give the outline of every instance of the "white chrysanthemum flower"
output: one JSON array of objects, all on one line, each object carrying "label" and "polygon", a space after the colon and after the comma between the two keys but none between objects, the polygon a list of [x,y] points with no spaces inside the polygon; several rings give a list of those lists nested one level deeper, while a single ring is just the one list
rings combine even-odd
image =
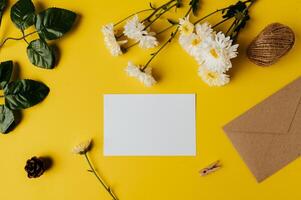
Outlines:
[{"label": "white chrysanthemum flower", "polygon": [[206,23],[202,23],[204,24],[197,24],[195,28],[196,28],[196,33],[193,33],[189,35],[180,34],[179,41],[180,44],[185,50],[188,54],[194,57],[199,58],[199,62],[201,62],[200,60],[202,51],[208,47],[212,42],[214,38],[213,37],[213,31],[210,24]]},{"label": "white chrysanthemum flower", "polygon": [[118,56],[122,54],[122,51],[120,46],[128,42],[126,41],[128,40],[117,41],[117,40],[114,33],[114,26],[111,22],[111,24],[104,25],[102,28],[102,32],[104,37],[105,44],[107,48],[113,56]]},{"label": "white chrysanthemum flower", "polygon": [[154,35],[156,34],[153,32],[149,32],[146,30],[145,29],[145,25],[139,21],[139,19],[137,15],[135,15],[132,19],[128,20],[125,26],[124,27],[124,33],[127,37],[136,41],[137,42],[139,42],[139,47],[146,49],[155,47],[159,44],[156,37]]},{"label": "white chrysanthemum flower", "polygon": [[179,29],[181,33],[181,34],[185,35],[189,35],[193,33],[194,29],[194,24],[192,24],[189,20],[189,16],[188,16],[186,17],[185,17],[181,19],[179,19],[179,25],[180,25]]},{"label": "white chrysanthemum flower", "polygon": [[226,37],[222,32],[218,32],[220,33],[215,34],[215,38],[207,49],[202,52],[202,55],[200,55],[196,58],[198,62],[202,65],[207,67],[209,70],[214,71],[221,73],[223,73],[229,70],[232,66],[230,59],[236,57],[237,55],[237,51],[238,45],[233,45],[232,47],[232,41],[230,37]]},{"label": "white chrysanthemum flower", "polygon": [[137,41],[139,41],[143,34],[144,33],[145,25],[139,21],[138,15],[135,15],[133,18],[127,21],[124,27],[124,32],[123,32],[128,38],[133,39]]},{"label": "white chrysanthemum flower", "polygon": [[223,48],[226,52],[225,52],[230,59],[237,57],[238,53],[237,50],[239,46],[239,44],[232,45],[232,41],[233,42],[230,38],[230,36],[226,37],[222,32],[220,32],[216,34],[215,39],[216,43],[218,44],[219,48]]},{"label": "white chrysanthemum flower", "polygon": [[212,71],[203,66],[201,66],[198,71],[199,73],[199,75],[205,83],[212,87],[215,86],[223,86],[229,83],[230,81],[230,79],[228,75],[224,73],[220,73],[218,72]]},{"label": "white chrysanthemum flower", "polygon": [[131,77],[135,77],[136,78],[145,85],[145,86],[150,87],[155,84],[156,84],[156,80],[153,78],[151,70],[153,70],[152,69],[148,67],[144,72],[142,71],[141,71],[140,67],[135,65],[131,62],[128,62],[128,65],[125,70],[127,74]]},{"label": "white chrysanthemum flower", "polygon": [[153,48],[157,46],[158,46],[159,42],[158,44],[157,38],[152,35],[148,34],[147,35],[143,35],[140,39],[139,43],[139,47],[143,48],[144,49]]},{"label": "white chrysanthemum flower", "polygon": [[83,142],[73,147],[72,152],[76,154],[84,154],[89,151],[92,143],[92,140],[90,139],[88,140]]}]

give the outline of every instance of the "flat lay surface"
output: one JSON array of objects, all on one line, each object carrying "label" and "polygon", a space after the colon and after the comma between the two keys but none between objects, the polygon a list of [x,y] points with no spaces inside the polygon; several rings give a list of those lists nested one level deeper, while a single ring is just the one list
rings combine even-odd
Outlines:
[{"label": "flat lay surface", "polygon": [[[71,150],[73,146],[84,139],[93,138],[93,149],[89,154],[100,174],[113,189],[120,200],[207,199],[227,199],[238,200],[300,198],[301,159],[296,160],[272,176],[258,184],[222,129],[226,124],[301,75],[301,46],[299,37],[301,33],[299,18],[300,0],[275,1],[269,0],[258,0],[250,10],[251,19],[240,34],[237,42],[240,44],[238,58],[233,59],[233,67],[230,71],[231,82],[224,87],[212,88],[202,82],[197,74],[197,63],[175,42],[168,46],[152,61],[153,73],[159,83],[150,88],[127,76],[124,70],[129,60],[139,63],[146,63],[152,50],[144,51],[134,46],[129,52],[119,57],[112,57],[105,47],[100,29],[105,24],[117,21],[138,10],[146,9],[150,1],[133,0],[129,1],[99,1],[95,0],[83,1],[35,0],[36,10],[54,6],[74,11],[80,16],[73,29],[57,42],[60,57],[58,65],[50,72],[32,66],[28,59],[25,51],[27,44],[23,41],[8,41],[0,50],[0,61],[13,59],[15,62],[14,77],[35,79],[47,84],[50,89],[48,97],[40,104],[22,112],[22,122],[8,135],[0,135],[0,147],[1,163],[0,168],[1,186],[0,199],[42,199],[46,200],[55,199],[69,200],[86,199],[110,199],[110,197],[87,170],[88,166],[80,156],[72,154]],[[103,157],[104,115],[103,94],[167,94],[196,94],[196,156],[182,157]],[[263,28],[274,21],[287,25],[295,32],[296,42],[292,50],[275,64],[265,68],[257,66],[248,60],[245,52],[248,45]],[[34,156],[52,157],[52,165],[39,179],[28,179],[24,168],[26,160]],[[236,2],[231,0],[202,0],[199,18],[217,9]],[[10,21],[8,8],[4,15],[0,30],[1,39],[11,36],[18,37],[22,35]],[[222,168],[214,173],[204,177],[199,176],[199,170],[217,160],[221,160]],[[187,7],[176,10],[180,18],[185,14]],[[158,38],[162,42],[169,36],[167,32]],[[207,20],[213,24],[217,23],[218,19],[214,17]],[[158,5],[166,1],[154,0],[153,4]],[[163,22],[159,20],[158,27],[163,27]],[[10,6],[16,1],[11,0]],[[220,30],[225,30],[220,26]]]}]

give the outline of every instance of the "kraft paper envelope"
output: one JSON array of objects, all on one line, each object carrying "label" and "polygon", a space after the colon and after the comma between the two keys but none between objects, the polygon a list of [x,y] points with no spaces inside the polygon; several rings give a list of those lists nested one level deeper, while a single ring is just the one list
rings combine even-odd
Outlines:
[{"label": "kraft paper envelope", "polygon": [[268,98],[225,126],[224,130],[238,152],[256,178],[259,183],[282,168],[297,158],[301,152],[301,78],[299,78]]}]

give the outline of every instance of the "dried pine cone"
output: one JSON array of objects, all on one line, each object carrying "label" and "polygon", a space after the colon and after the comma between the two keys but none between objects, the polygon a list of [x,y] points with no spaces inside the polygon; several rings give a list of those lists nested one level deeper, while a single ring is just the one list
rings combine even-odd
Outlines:
[{"label": "dried pine cone", "polygon": [[39,177],[43,174],[46,169],[45,164],[43,160],[34,156],[34,157],[30,158],[32,159],[27,160],[25,168],[26,172],[27,172],[28,178],[35,178]]}]

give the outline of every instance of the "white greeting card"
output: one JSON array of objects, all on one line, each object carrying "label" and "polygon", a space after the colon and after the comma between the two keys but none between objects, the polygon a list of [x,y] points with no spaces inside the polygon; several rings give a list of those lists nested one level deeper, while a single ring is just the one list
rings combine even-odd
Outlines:
[{"label": "white greeting card", "polygon": [[104,155],[107,156],[195,156],[196,154],[195,104],[195,94],[140,94],[135,95],[129,94],[108,94],[104,96]]}]

